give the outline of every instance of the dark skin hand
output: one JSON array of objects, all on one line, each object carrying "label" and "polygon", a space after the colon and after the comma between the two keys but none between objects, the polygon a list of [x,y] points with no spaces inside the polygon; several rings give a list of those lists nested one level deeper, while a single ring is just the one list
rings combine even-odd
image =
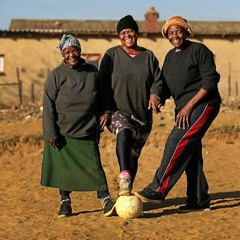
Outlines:
[{"label": "dark skin hand", "polygon": [[58,145],[57,139],[50,139],[49,142],[51,146],[55,149],[56,148],[58,148],[59,144]]},{"label": "dark skin hand", "polygon": [[175,124],[178,128],[182,128],[184,129],[190,125],[190,123],[189,119],[193,109],[196,104],[201,100],[206,97],[208,93],[206,89],[201,88],[195,96],[180,110],[176,117]]},{"label": "dark skin hand", "polygon": [[159,113],[160,111],[161,105],[162,107],[161,101],[157,96],[153,95],[151,95],[149,101],[148,109],[154,109],[152,110],[156,113]]},{"label": "dark skin hand", "polygon": [[110,116],[110,114],[106,113],[104,114],[100,117],[99,125],[100,129],[101,132],[102,130],[103,132],[104,128],[109,120]]}]

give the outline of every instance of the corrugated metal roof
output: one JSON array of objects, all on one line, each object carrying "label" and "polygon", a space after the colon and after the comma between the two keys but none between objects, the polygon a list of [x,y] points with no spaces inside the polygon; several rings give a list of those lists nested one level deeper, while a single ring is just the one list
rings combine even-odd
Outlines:
[{"label": "corrugated metal roof", "polygon": [[[61,33],[66,32],[78,34],[90,34],[109,35],[116,34],[116,26],[118,21],[110,20],[68,20],[58,19],[54,20],[40,19],[12,19],[9,30],[10,32],[14,32],[51,33]],[[223,36],[230,35],[240,35],[240,22],[212,21],[189,21],[189,23],[192,27],[195,35],[219,35]],[[146,21],[137,21],[139,26],[140,33],[145,34],[152,33],[147,31],[146,25]],[[156,30],[154,33],[161,33],[161,29],[165,21],[158,21]]]}]

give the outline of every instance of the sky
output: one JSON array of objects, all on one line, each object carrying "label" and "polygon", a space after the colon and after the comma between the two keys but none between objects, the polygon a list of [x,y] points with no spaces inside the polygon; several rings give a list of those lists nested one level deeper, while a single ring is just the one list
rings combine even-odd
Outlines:
[{"label": "sky", "polygon": [[188,20],[211,21],[240,21],[240,0],[63,0],[0,0],[0,30],[7,30],[10,25],[11,19],[58,19],[81,20],[118,20],[124,16],[130,14],[137,20],[144,20],[144,15],[151,5],[158,11],[160,17],[159,20],[165,20],[169,17],[175,15],[180,15],[184,17]]}]

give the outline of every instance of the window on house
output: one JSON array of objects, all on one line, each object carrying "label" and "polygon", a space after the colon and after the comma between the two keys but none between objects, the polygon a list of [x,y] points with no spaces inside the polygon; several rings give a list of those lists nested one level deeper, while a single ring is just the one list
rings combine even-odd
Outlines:
[{"label": "window on house", "polygon": [[4,74],[4,55],[2,54],[0,54],[0,74]]},{"label": "window on house", "polygon": [[82,58],[84,58],[86,61],[87,62],[94,65],[98,68],[99,66],[100,58],[100,54],[81,54]]}]

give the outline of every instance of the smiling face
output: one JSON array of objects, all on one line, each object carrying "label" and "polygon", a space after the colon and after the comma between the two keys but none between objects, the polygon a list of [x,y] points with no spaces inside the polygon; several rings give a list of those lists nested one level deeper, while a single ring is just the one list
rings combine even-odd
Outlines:
[{"label": "smiling face", "polygon": [[64,59],[64,60],[68,66],[72,68],[73,67],[77,65],[78,65],[78,64],[80,60],[81,53],[81,49],[77,48],[79,47],[74,46],[71,46],[67,47],[63,50],[62,55]]},{"label": "smiling face", "polygon": [[177,49],[181,49],[181,47],[185,41],[187,37],[187,34],[185,29],[180,26],[176,25],[172,25],[168,28],[167,32],[167,36],[170,43]]},{"label": "smiling face", "polygon": [[121,42],[123,48],[126,49],[134,49],[137,45],[138,36],[136,32],[132,29],[123,29],[119,34],[119,38]]}]

